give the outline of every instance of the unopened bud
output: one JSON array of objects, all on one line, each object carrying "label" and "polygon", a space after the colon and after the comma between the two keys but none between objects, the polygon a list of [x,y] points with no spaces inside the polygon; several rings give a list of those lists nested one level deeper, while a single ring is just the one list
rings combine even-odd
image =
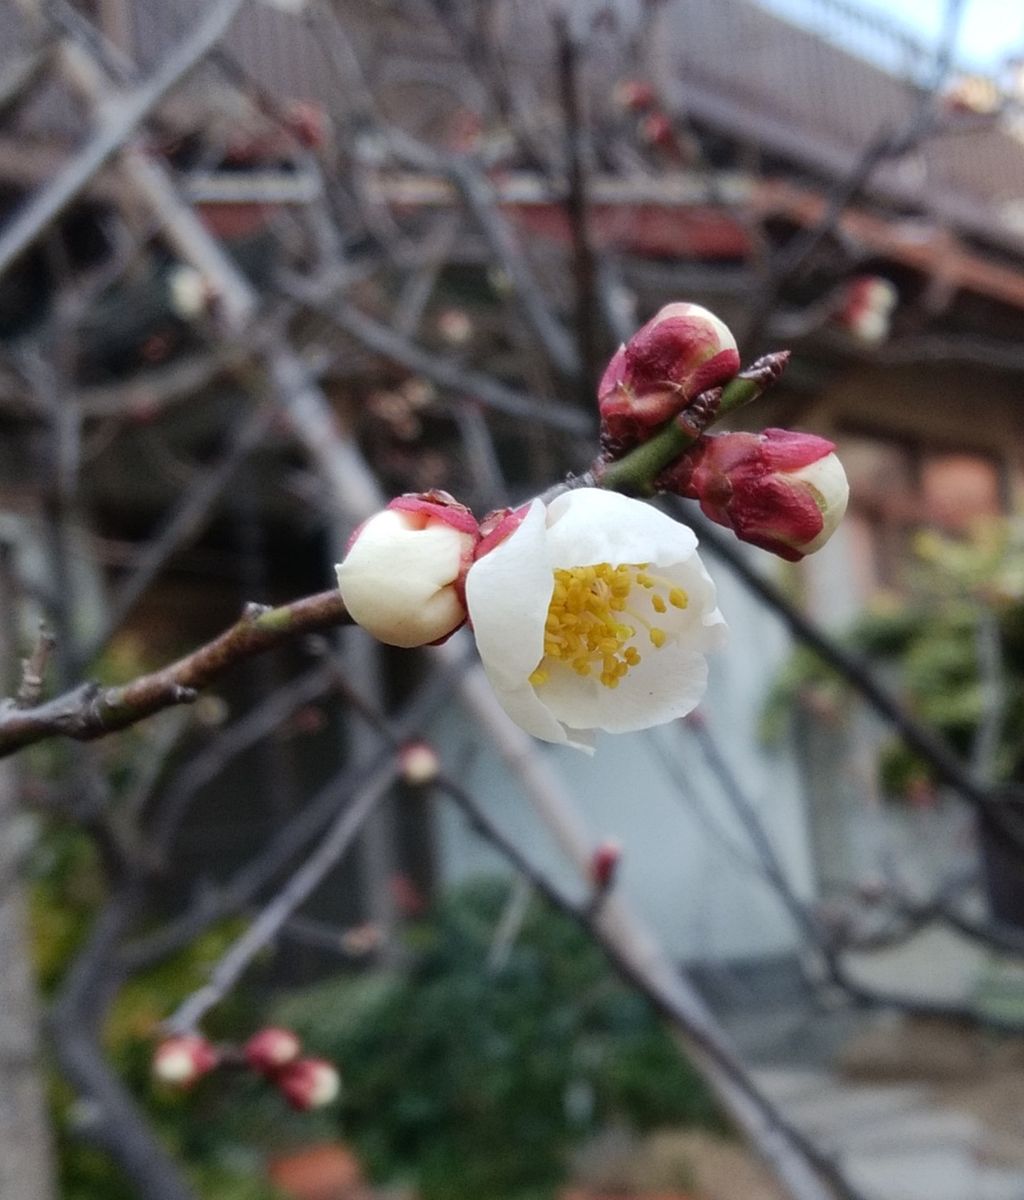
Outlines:
[{"label": "unopened bud", "polygon": [[155,1078],[166,1085],[182,1089],[189,1088],[218,1065],[219,1057],[215,1048],[201,1035],[185,1034],[168,1037],[161,1042],[155,1051],[152,1063],[152,1071]]},{"label": "unopened bud", "polygon": [[470,511],[445,493],[437,491],[399,497],[356,530],[343,562],[336,567],[340,592],[352,619],[385,644],[413,648],[442,641],[465,622],[464,582],[479,536],[477,523]]},{"label": "unopened bud", "polygon": [[167,276],[170,304],[175,314],[185,320],[195,320],[206,313],[215,299],[216,293],[214,287],[200,271],[187,265],[173,267]]},{"label": "unopened bud", "polygon": [[286,1028],[270,1027],[259,1031],[248,1040],[243,1049],[245,1061],[253,1069],[262,1073],[273,1072],[297,1060],[301,1051],[301,1043],[296,1034]]},{"label": "unopened bud", "polygon": [[889,335],[892,315],[898,301],[898,291],[891,281],[879,276],[861,276],[852,280],[847,286],[844,302],[836,317],[837,322],[855,338],[867,345],[877,345],[885,341]]},{"label": "unopened bud", "polygon": [[727,326],[704,307],[688,303],[673,303],[664,307],[614,354],[599,384],[598,393],[603,447],[613,458],[646,439],[669,420],[684,410],[697,396],[730,380],[741,366],[735,340]]},{"label": "unopened bud", "polygon": [[732,433],[705,435],[658,479],[659,489],[699,500],[701,509],[710,519],[733,530],[740,539],[794,562],[821,548],[833,533],[846,510],[850,488],[832,442],[816,436],[779,429],[768,429],[761,433]]},{"label": "unopened bud", "polygon": [[413,741],[405,744],[399,751],[399,767],[402,780],[411,786],[423,786],[434,781],[440,772],[440,761],[437,753],[431,745],[424,741]]},{"label": "unopened bud", "polygon": [[655,102],[655,93],[653,87],[646,81],[631,79],[619,81],[616,85],[613,92],[613,99],[618,106],[629,111],[640,112],[650,108]]},{"label": "unopened bud", "polygon": [[273,1076],[273,1081],[291,1107],[299,1111],[308,1111],[329,1104],[339,1096],[341,1082],[339,1073],[333,1064],[323,1059],[306,1058],[297,1060],[284,1067]]},{"label": "unopened bud", "polygon": [[449,308],[440,313],[437,320],[437,328],[443,339],[454,346],[461,346],[468,342],[473,332],[472,320],[464,310],[453,308]]},{"label": "unopened bud", "polygon": [[594,850],[590,864],[591,877],[595,887],[603,891],[608,889],[614,881],[622,855],[622,848],[620,843],[613,839],[606,839]]}]

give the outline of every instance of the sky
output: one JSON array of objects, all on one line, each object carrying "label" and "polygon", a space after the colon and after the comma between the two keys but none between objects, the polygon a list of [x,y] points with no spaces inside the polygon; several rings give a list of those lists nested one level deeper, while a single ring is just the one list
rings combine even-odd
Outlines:
[{"label": "sky", "polygon": [[[1024,4],[1017,0],[966,0],[960,27],[959,47],[961,60],[973,66],[992,67],[1008,55],[1024,53]],[[885,7],[893,17],[926,34],[933,43],[939,37],[945,6],[944,0],[891,0]]]},{"label": "sky", "polygon": [[[1024,55],[1024,0],[966,0],[960,24],[957,61],[970,69],[982,71],[995,69],[1001,60],[1010,55]],[[855,26],[837,18],[832,10],[819,0],[759,0],[765,6],[796,22],[810,27],[865,57],[872,57],[872,39]],[[897,22],[931,46],[937,43],[946,7],[944,0],[855,0],[856,6],[868,12],[874,10]]]}]

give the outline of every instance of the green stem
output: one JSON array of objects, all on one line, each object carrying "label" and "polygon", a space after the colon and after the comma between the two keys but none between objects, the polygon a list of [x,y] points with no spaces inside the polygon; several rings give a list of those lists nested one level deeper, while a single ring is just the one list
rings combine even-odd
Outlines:
[{"label": "green stem", "polygon": [[662,471],[695,443],[706,428],[758,398],[779,378],[789,359],[789,351],[781,351],[764,356],[735,377],[724,387],[718,404],[704,422],[686,421],[688,409],[667,423],[646,441],[619,459],[593,472],[600,487],[638,496],[650,496],[656,493],[655,481]]}]

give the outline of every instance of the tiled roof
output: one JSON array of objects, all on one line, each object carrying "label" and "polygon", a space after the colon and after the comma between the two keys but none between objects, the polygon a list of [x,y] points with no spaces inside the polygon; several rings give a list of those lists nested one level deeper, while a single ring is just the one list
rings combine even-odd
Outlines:
[{"label": "tiled roof", "polygon": [[[919,97],[915,83],[929,66],[923,48],[845,0],[815,0],[830,21],[859,20],[869,38],[888,40],[887,62],[904,61],[907,71],[892,73],[746,0],[667,0],[658,7],[643,56],[653,80],[670,107],[730,136],[755,144],[773,161],[789,163],[824,181],[850,172],[867,144],[884,129],[898,129],[909,120]],[[884,163],[872,176],[870,190],[877,198],[911,212],[929,213],[984,242],[1024,253],[1024,140],[997,125],[937,136],[901,159]],[[352,1],[343,20],[360,67],[375,90],[388,98],[390,118],[416,124],[420,133],[429,133],[432,119],[463,105],[471,106],[475,95],[471,73],[456,67],[456,52],[437,20],[418,27],[397,17],[395,5]],[[315,21],[316,5],[293,13],[253,0],[237,18],[225,48],[260,85],[279,98],[319,100],[342,126],[351,101],[335,56],[341,49],[327,24]],[[506,52],[533,103],[543,106],[554,93],[549,74],[553,60],[544,0],[521,0],[504,32]],[[132,9],[135,57],[146,72],[189,25],[205,0],[138,1]],[[69,99],[48,88],[20,118],[19,125],[74,134],[80,123]],[[26,43],[11,7],[0,5],[0,68]],[[596,110],[609,106],[616,68],[606,53],[600,69],[588,72]],[[634,0],[620,0],[619,8],[628,13]]]}]

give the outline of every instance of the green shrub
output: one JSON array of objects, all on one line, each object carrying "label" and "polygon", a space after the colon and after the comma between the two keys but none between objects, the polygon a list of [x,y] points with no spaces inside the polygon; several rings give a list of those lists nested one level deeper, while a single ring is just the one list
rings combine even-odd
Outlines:
[{"label": "green shrub", "polygon": [[410,1179],[426,1200],[526,1199],[548,1195],[564,1175],[567,1152],[611,1120],[642,1130],[681,1122],[722,1128],[722,1121],[705,1086],[685,1060],[648,1005],[611,975],[602,954],[571,920],[533,902],[509,956],[498,973],[488,969],[488,952],[509,891],[506,883],[479,881],[445,898],[410,934],[411,965],[405,970],[332,980],[284,1002],[275,1016],[341,1064],[346,1087],[341,1112],[344,1133],[378,1177]]}]

